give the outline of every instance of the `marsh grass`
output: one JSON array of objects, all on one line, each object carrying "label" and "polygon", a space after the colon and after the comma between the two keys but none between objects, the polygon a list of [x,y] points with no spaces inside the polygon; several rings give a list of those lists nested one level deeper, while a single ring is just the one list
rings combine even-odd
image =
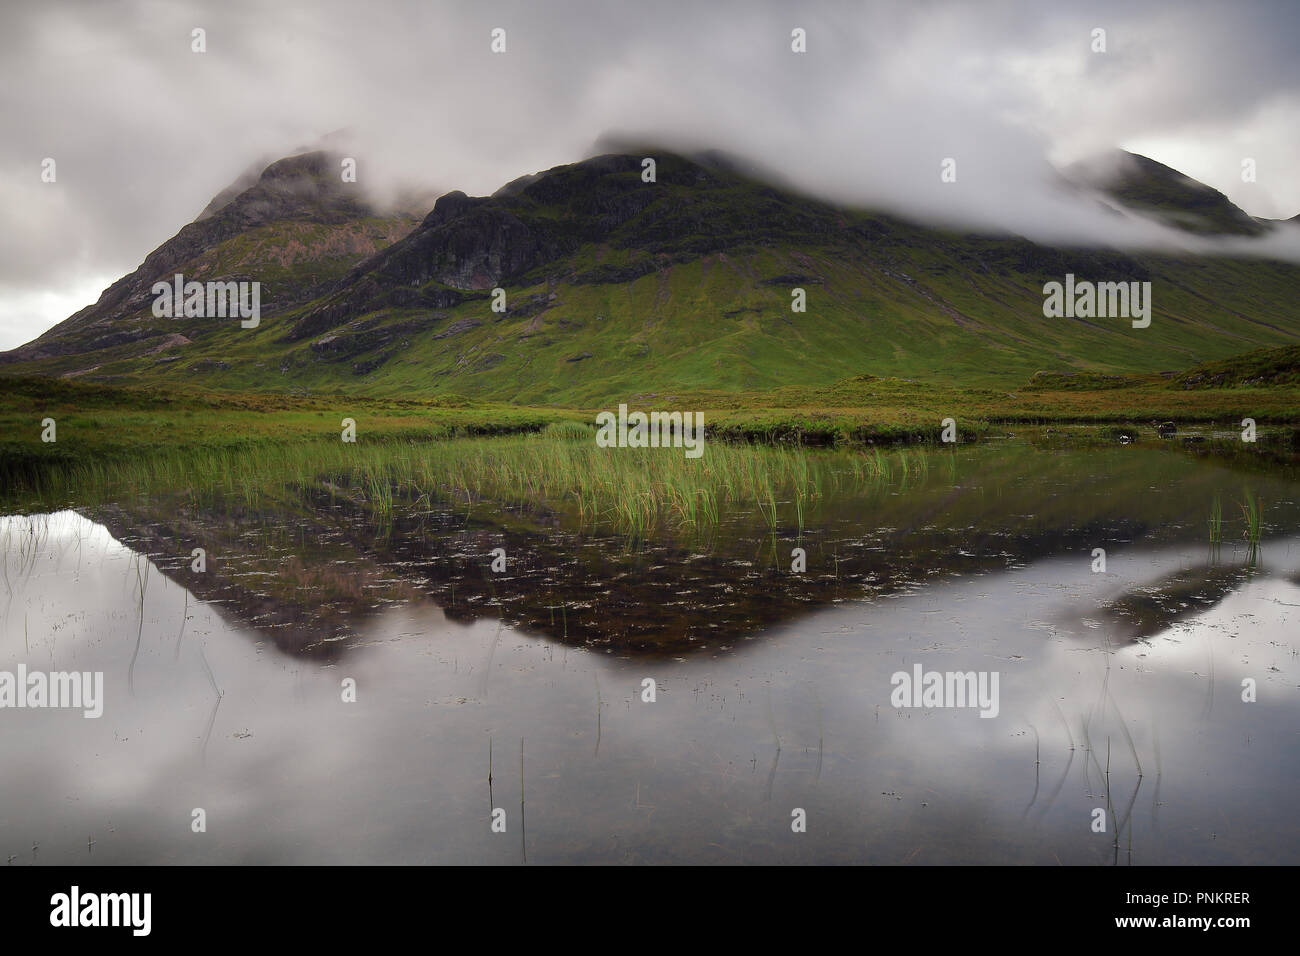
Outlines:
[{"label": "marsh grass", "polygon": [[756,446],[711,443],[702,459],[688,459],[675,449],[599,449],[589,437],[568,438],[549,433],[536,437],[488,442],[449,443],[435,456],[425,456],[410,473],[390,474],[396,485],[443,498],[472,496],[525,509],[543,508],[573,514],[584,527],[608,527],[637,538],[663,527],[697,529],[717,526],[727,509],[741,508],[758,511],[769,531],[776,532],[788,501],[798,523],[834,480],[828,468],[813,465],[804,451]]},{"label": "marsh grass", "polygon": [[332,503],[344,499],[371,512],[380,535],[389,533],[397,513],[417,513],[443,507],[470,517],[476,508],[562,514],[574,519],[580,528],[612,531],[637,540],[664,529],[708,534],[733,513],[757,514],[774,542],[786,527],[801,533],[827,495],[848,490],[883,490],[899,475],[904,483],[921,482],[929,472],[928,450],[828,452],[740,443],[710,442],[701,458],[688,459],[680,449],[599,448],[590,426],[565,421],[535,434],[488,438],[448,437],[441,440],[342,443],[338,439],[280,445],[262,442],[245,449],[195,448],[113,463],[82,463],[41,475],[25,504],[39,511],[164,493],[181,495],[191,507],[234,501],[250,511],[325,494]]},{"label": "marsh grass", "polygon": [[1248,489],[1245,493],[1245,501],[1238,503],[1246,526],[1245,533],[1248,543],[1254,546],[1258,546],[1261,534],[1261,507],[1260,502]]},{"label": "marsh grass", "polygon": [[1245,523],[1245,537],[1248,547],[1248,555],[1247,559],[1249,566],[1253,567],[1258,563],[1260,542],[1262,530],[1262,507],[1260,501],[1248,488],[1244,493],[1245,500],[1238,503]]}]

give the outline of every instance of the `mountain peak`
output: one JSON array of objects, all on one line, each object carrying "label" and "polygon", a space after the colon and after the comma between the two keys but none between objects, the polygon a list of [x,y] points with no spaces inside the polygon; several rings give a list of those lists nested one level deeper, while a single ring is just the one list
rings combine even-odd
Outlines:
[{"label": "mountain peak", "polygon": [[1118,148],[1073,164],[1063,172],[1067,179],[1099,191],[1127,210],[1156,219],[1167,225],[1201,235],[1258,235],[1264,231],[1263,226],[1234,204],[1221,192],[1149,157]]},{"label": "mountain peak", "polygon": [[[1124,351],[1115,369],[1147,371],[1184,365],[1191,340],[1197,358],[1216,358],[1249,344],[1271,347],[1292,337],[1295,266],[1219,259],[1208,279],[1203,258],[1046,246],[1016,237],[956,233],[812,198],[748,174],[753,166],[719,154],[682,154],[658,147],[596,156],[519,177],[487,197],[446,191],[421,218],[374,219],[354,185],[341,183],[337,155],[326,150],[298,154],[263,166],[256,179],[201,221],[188,225],[92,307],[1,360],[11,368],[109,381],[187,381],[215,387],[330,387],[353,381],[375,390],[414,388],[545,402],[561,394],[593,401],[616,397],[649,375],[665,389],[699,385],[751,389],[807,378],[822,383],[863,373],[898,375],[942,355],[944,373],[997,382],[1090,354],[1098,339],[1116,351],[1127,324],[1046,323],[1026,334],[1026,319],[1041,313],[1043,282],[1073,273],[1101,280],[1150,281],[1193,292],[1214,316],[1210,322],[1180,313],[1177,295],[1138,351]],[[1117,151],[1107,161],[1075,169],[1090,191],[1116,208],[1147,203],[1185,228],[1224,231],[1217,217],[1240,229],[1240,212],[1219,193],[1145,157]],[[150,314],[151,282],[176,272],[198,280],[261,280],[263,324],[251,332],[201,318],[155,318]],[[1236,301],[1224,275],[1250,276],[1250,302]],[[793,311],[793,289],[803,289],[811,305],[807,315]]]},{"label": "mountain peak", "polygon": [[125,328],[117,322],[147,315],[153,301],[152,284],[180,272],[188,278],[211,280],[263,274],[268,265],[280,274],[261,301],[265,315],[320,294],[356,261],[405,236],[415,226],[415,218],[404,212],[384,217],[354,183],[342,182],[341,155],[329,150],[309,150],[249,169],[211,200],[199,216],[147,256],[136,270],[114,283],[93,303],[34,341],[5,354],[0,364],[63,355],[83,347],[111,348],[159,338],[171,332],[131,322]]}]

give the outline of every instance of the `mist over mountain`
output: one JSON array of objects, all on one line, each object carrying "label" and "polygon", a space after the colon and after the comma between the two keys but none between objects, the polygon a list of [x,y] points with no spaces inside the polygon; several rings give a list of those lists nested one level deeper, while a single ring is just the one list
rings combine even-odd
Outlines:
[{"label": "mist over mountain", "polygon": [[155,296],[150,287],[159,279],[168,279],[178,270],[230,281],[270,279],[262,305],[269,315],[323,292],[348,265],[407,234],[417,221],[409,210],[383,216],[357,189],[347,189],[339,177],[339,156],[318,151],[280,159],[253,176],[246,174],[213,198],[196,219],[151,253],[136,270],[114,283],[92,304],[29,344],[7,354],[1,361],[30,360],[63,354],[75,348],[93,352],[142,340],[144,333],[121,320],[149,313]]},{"label": "mist over mountain", "polygon": [[1259,236],[1268,230],[1264,225],[1231,203],[1221,192],[1151,159],[1121,149],[1080,161],[1066,170],[1067,177],[1099,190],[1117,202],[1118,207],[1162,221],[1171,226],[1199,234],[1216,236],[1229,235]]},{"label": "mist over mountain", "polygon": [[[685,156],[716,147],[776,173],[790,189],[839,204],[885,211],[912,221],[1021,235],[1040,243],[1295,256],[1286,234],[1219,236],[1191,233],[1150,217],[1116,217],[1084,195],[1060,190],[1057,168],[1121,145],[1209,184],[1254,218],[1283,221],[1300,214],[1300,183],[1291,167],[1300,150],[1300,76],[1294,68],[1295,5],[1263,0],[1225,6],[1204,0],[1176,5],[1108,0],[1086,6],[1016,1],[983,7],[957,2],[775,2],[661,3],[655,9],[571,0],[555,11],[542,4],[501,0],[467,4],[398,0],[361,13],[347,0],[321,0],[309,13],[281,4],[120,3],[58,0],[55,14],[13,3],[0,12],[0,103],[9,134],[1,140],[0,347],[15,346],[43,332],[135,266],[260,156],[264,165],[331,130],[349,131],[329,146],[359,159],[358,184],[378,207],[405,183],[486,196],[519,175],[623,148],[589,148],[601,130],[622,130]],[[1258,179],[1245,183],[1239,173],[1243,157],[1258,161]],[[504,53],[492,52],[489,32],[499,28],[509,36]],[[46,158],[58,161],[58,182],[41,181]],[[956,180],[940,182],[944,160],[956,161]],[[795,28],[807,35],[806,53],[790,48]],[[206,30],[203,53],[191,48],[195,28]]]},{"label": "mist over mountain", "polygon": [[[717,150],[683,156],[642,142],[635,153],[610,153],[515,178],[486,196],[446,192],[423,217],[383,210],[339,172],[346,159],[322,150],[271,162],[255,179],[244,176],[90,306],[27,345],[0,355],[3,373],[56,375],[110,383],[192,384],[212,388],[466,395],[516,401],[601,402],[657,388],[771,389],[796,380],[821,384],[860,374],[934,377],[966,383],[1015,384],[1040,371],[1145,372],[1175,370],[1260,347],[1290,344],[1300,330],[1291,302],[1300,267],[1269,258],[1048,245],[1003,232],[945,229],[817,199],[787,185],[760,164]],[[1063,174],[1105,216],[1187,236],[1188,242],[1249,241],[1289,227],[1258,224],[1221,194],[1144,157],[1123,154]],[[1045,318],[1043,285],[1070,275],[1097,282],[1152,283],[1152,327],[1138,331],[1120,317]],[[192,282],[259,282],[263,289],[261,323],[249,330],[226,318],[155,317],[153,285],[179,273]],[[806,297],[806,312],[794,310],[797,289]]]}]

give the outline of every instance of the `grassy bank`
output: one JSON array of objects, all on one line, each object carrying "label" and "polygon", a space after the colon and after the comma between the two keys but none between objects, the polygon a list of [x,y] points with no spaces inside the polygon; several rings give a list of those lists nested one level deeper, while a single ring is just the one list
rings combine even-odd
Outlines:
[{"label": "grassy bank", "polygon": [[[606,456],[594,444],[590,426],[600,408],[540,408],[470,402],[459,398],[381,399],[339,395],[254,395],[126,389],[49,379],[0,379],[0,475],[7,498],[54,502],[134,476],[147,487],[162,482],[208,484],[207,474],[240,493],[261,484],[258,474],[302,482],[353,468],[372,452],[385,459],[445,460],[447,469],[480,456],[473,482],[467,472],[426,476],[474,495],[494,489],[507,499],[518,490],[487,464],[491,443],[455,444],[462,439],[549,432],[549,444],[516,448],[519,462],[500,466],[529,476],[525,497],[572,492],[579,507],[640,494],[650,515],[710,511],[717,499],[793,485],[783,459],[768,457],[759,472],[730,455],[729,444],[872,447],[940,443],[945,418],[954,421],[959,442],[1003,435],[1013,426],[1052,427],[1058,440],[1157,440],[1156,425],[1167,421],[1229,436],[1245,417],[1254,419],[1260,430],[1259,446],[1242,446],[1251,456],[1262,450],[1277,460],[1294,459],[1300,390],[1290,386],[1191,388],[1161,378],[1063,382],[1044,376],[1015,392],[929,384],[863,375],[824,388],[790,387],[764,392],[639,393],[625,399],[635,409],[702,410],[710,445],[703,464],[692,470],[679,453]],[[356,443],[341,441],[345,418],[355,422]],[[42,441],[46,419],[54,419],[56,442]],[[548,456],[557,436],[565,439],[563,457]],[[624,522],[634,526],[659,518],[628,516]],[[411,450],[436,442],[437,453]]]},{"label": "grassy bank", "polygon": [[[107,387],[44,379],[10,379],[0,381],[0,477],[8,484],[23,484],[47,477],[56,470],[105,468],[169,454],[268,453],[284,448],[315,449],[317,454],[342,443],[343,419],[353,420],[357,445],[445,440],[459,436],[505,435],[537,431],[561,417],[558,413],[533,409],[470,403],[460,400],[378,400],[344,396],[235,395],[220,393],[189,393]],[[54,442],[43,441],[47,419],[54,419]]]}]

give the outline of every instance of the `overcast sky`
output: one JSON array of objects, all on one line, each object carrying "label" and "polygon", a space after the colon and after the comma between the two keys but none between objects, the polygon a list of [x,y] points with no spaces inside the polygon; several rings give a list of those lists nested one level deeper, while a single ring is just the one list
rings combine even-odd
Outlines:
[{"label": "overcast sky", "polygon": [[[399,181],[484,195],[519,175],[582,158],[603,134],[623,132],[678,146],[712,146],[747,155],[811,192],[927,217],[1000,226],[1040,239],[1159,244],[1170,236],[1134,228],[1119,234],[1086,203],[1061,197],[1050,184],[1050,167],[1118,146],[1149,155],[1219,189],[1252,215],[1286,219],[1300,214],[1300,2],[1115,2],[710,2],[345,0],[194,3],[183,0],[52,0],[20,6],[5,1],[0,24],[0,350],[25,342],[86,304],[199,213],[210,199],[256,160],[284,155],[344,127],[353,133],[361,183],[381,190]],[[957,183],[940,182],[940,163],[957,159]],[[806,29],[807,53],[791,52],[791,29]],[[490,32],[506,29],[506,53],[492,54]],[[56,160],[57,182],[41,182],[42,160]],[[1257,182],[1241,182],[1241,162],[1256,160]],[[190,50],[195,27],[206,30],[206,53]],[[1106,52],[1092,52],[1094,28],[1105,29]]]}]

